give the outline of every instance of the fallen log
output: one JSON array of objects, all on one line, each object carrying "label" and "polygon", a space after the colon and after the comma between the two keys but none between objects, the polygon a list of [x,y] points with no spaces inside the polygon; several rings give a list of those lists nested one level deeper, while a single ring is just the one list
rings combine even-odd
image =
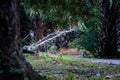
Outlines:
[{"label": "fallen log", "polygon": [[49,48],[50,46],[55,45],[57,48],[58,49],[66,46],[69,42],[78,37],[80,37],[78,36],[82,34],[77,30],[73,29],[69,30],[66,30],[58,32],[57,32],[50,34],[37,42],[32,44],[33,45],[25,46],[23,47],[23,51],[25,51],[33,53],[38,53],[40,51],[46,52]]}]

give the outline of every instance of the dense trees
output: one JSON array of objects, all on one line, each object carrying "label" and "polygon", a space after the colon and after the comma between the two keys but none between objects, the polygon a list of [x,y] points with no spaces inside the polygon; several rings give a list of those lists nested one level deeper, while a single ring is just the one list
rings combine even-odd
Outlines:
[{"label": "dense trees", "polygon": [[21,47],[20,30],[20,22],[19,18],[20,20],[19,13],[19,1],[17,0],[3,0],[1,1],[0,2],[0,80],[43,80],[45,79],[41,77],[34,71],[33,70],[30,64],[26,62],[26,61],[22,55],[21,51]]}]

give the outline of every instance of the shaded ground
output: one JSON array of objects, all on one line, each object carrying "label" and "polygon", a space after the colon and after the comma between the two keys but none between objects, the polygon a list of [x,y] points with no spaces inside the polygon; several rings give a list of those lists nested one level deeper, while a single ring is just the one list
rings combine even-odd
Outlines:
[{"label": "shaded ground", "polygon": [[94,63],[86,61],[86,59],[78,57],[71,55],[73,56],[65,55],[58,55],[57,57],[46,56],[45,53],[41,53],[41,55],[34,56],[32,55],[26,55],[26,57],[28,61],[29,62],[33,65],[34,69],[41,75],[43,75],[48,77],[52,79],[53,80],[120,80],[120,65],[106,64],[98,63]]},{"label": "shaded ground", "polygon": [[[85,50],[82,50],[78,51],[77,49],[71,48],[66,49],[62,48],[59,53],[60,54],[64,55],[73,56],[77,58],[83,57],[83,54]],[[116,59],[117,60],[113,59],[99,59],[85,58],[86,61],[91,62],[100,63],[111,64],[120,65],[120,60]],[[88,54],[87,53],[88,57],[89,57],[90,53],[91,52],[87,52]],[[54,57],[55,57],[55,56],[54,55]]]}]

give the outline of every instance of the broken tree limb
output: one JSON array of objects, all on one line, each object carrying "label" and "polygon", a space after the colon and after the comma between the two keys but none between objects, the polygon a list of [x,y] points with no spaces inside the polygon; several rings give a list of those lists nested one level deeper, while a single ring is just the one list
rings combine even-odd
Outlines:
[{"label": "broken tree limb", "polygon": [[78,37],[80,37],[78,36],[82,34],[78,31],[79,30],[73,29],[69,30],[66,30],[57,32],[50,34],[37,42],[32,44],[33,45],[25,46],[24,45],[23,50],[27,52],[36,53],[39,51],[44,51],[44,52],[48,50],[50,46],[54,45],[58,48],[57,49],[67,46],[68,43],[74,39]]}]

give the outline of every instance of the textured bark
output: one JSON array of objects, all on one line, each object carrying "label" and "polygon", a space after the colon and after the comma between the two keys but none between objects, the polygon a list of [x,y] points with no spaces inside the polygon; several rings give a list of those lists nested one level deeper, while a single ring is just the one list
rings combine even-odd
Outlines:
[{"label": "textured bark", "polygon": [[119,55],[120,58],[120,0],[118,3],[118,11],[117,24],[117,52]]},{"label": "textured bark", "polygon": [[32,68],[30,64],[26,62],[26,61],[22,55],[21,52],[20,32],[19,17],[19,9],[18,0],[0,0],[0,80],[44,80],[44,78],[43,78],[36,73]]},{"label": "textured bark", "polygon": [[116,1],[117,0],[102,0],[101,13],[102,13],[101,16],[101,23],[102,21],[101,30],[101,39],[100,37],[101,45],[101,52],[100,56],[104,57],[108,57],[109,58],[117,56],[116,54],[117,50],[117,22],[116,24],[118,17],[119,13],[119,9],[118,5],[120,4],[118,4],[120,1],[117,1],[117,4]]}]

